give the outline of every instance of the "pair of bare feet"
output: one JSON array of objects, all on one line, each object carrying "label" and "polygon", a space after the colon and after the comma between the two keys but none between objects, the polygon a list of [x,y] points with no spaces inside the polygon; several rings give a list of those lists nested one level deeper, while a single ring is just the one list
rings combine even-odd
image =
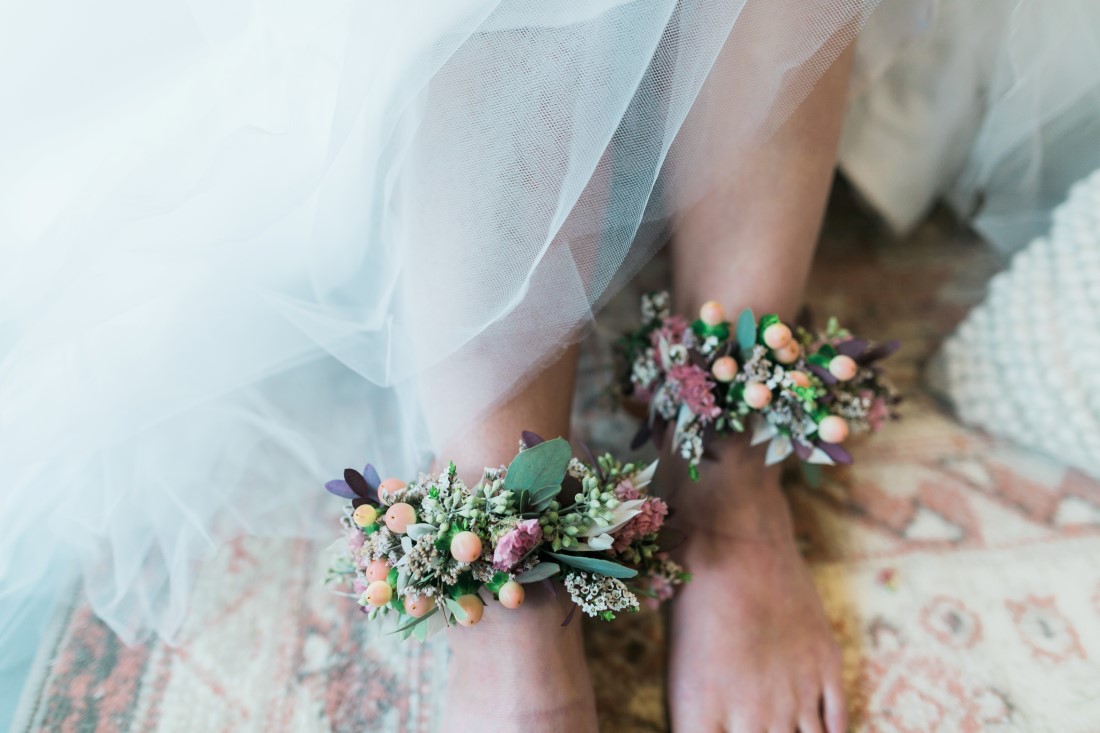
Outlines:
[{"label": "pair of bare feet", "polygon": [[[719,463],[708,466],[700,483],[682,486],[670,496],[676,523],[689,537],[678,552],[694,579],[680,590],[672,606],[668,675],[668,701],[672,730],[678,733],[843,733],[847,727],[839,652],[812,581],[795,545],[788,506],[778,485],[778,472],[762,468],[762,455],[737,444],[727,446]],[[450,636],[453,651],[446,705],[447,731],[597,731],[595,704],[578,622],[561,627],[569,602],[563,593],[557,599],[539,589],[529,596],[522,615],[487,609],[483,623]]]}]

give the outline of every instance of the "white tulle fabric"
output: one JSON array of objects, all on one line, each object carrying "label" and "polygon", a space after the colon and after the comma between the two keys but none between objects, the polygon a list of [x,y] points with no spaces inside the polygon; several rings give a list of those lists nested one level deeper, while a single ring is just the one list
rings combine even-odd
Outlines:
[{"label": "white tulle fabric", "polygon": [[428,2],[177,0],[171,2],[44,0],[6,4],[0,14],[0,388],[0,626],[12,640],[31,593],[45,594],[74,565],[93,607],[126,640],[148,627],[170,639],[182,620],[195,559],[244,532],[311,536],[330,533],[322,481],[369,458],[386,474],[412,474],[467,423],[535,374],[582,330],[596,306],[655,250],[672,213],[691,204],[782,122],[856,33],[874,3],[860,0],[567,0],[452,0]]},{"label": "white tulle fabric", "polygon": [[896,230],[909,230],[940,197],[1006,255],[1049,231],[1053,209],[1065,198],[1072,184],[1100,166],[1100,4],[1094,0],[909,0],[884,4],[872,17],[860,41],[840,157],[841,169]]}]

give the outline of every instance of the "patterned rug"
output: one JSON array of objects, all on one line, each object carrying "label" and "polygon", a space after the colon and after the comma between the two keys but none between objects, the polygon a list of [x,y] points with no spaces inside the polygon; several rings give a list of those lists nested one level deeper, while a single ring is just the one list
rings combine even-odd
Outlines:
[{"label": "patterned rug", "polygon": [[[842,195],[835,202],[811,283],[810,301],[819,312],[837,312],[857,331],[901,337],[906,345],[892,366],[907,397],[902,420],[876,439],[857,446],[855,467],[825,472],[822,484],[811,489],[792,474],[788,486],[803,544],[843,647],[854,729],[863,733],[926,733],[1027,732],[1097,733],[1100,723],[1100,484],[1045,458],[962,427],[919,386],[923,363],[981,293],[997,263],[991,254],[944,216],[934,217],[906,242],[892,242]],[[252,540],[235,545],[208,562],[200,576],[189,621],[174,648],[154,641],[127,649],[78,602],[59,612],[26,691],[15,731],[307,732],[430,731],[447,723],[427,691],[443,673],[448,655],[444,643],[401,645],[359,623],[355,609],[321,589],[316,548],[302,542]],[[663,633],[660,617],[647,612],[585,630],[604,732],[665,731],[662,691]],[[633,429],[627,417],[610,412],[601,393],[609,354],[594,340],[585,345],[576,414],[579,431],[598,446],[625,446]],[[658,261],[601,318],[604,336],[635,320],[636,291],[659,284],[664,270]]]}]

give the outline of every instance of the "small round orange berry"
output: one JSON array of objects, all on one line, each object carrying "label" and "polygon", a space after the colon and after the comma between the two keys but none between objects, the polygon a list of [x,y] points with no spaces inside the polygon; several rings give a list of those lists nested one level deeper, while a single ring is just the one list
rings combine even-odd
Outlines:
[{"label": "small round orange berry", "polygon": [[801,356],[801,347],[796,341],[792,340],[781,348],[774,350],[775,359],[783,364],[790,364],[795,362]]},{"label": "small round orange berry", "polygon": [[386,581],[379,580],[369,584],[365,593],[365,598],[369,604],[378,607],[386,605],[392,599],[392,589]]},{"label": "small round orange berry", "polygon": [[385,524],[390,531],[397,534],[404,534],[407,530],[408,526],[416,522],[416,513],[414,508],[406,503],[400,502],[392,505],[387,509],[385,516]]},{"label": "small round orange berry", "polygon": [[842,443],[849,435],[849,425],[842,417],[831,415],[822,419],[818,425],[818,432],[822,440],[827,443],[836,444]]},{"label": "small round orange berry", "polygon": [[773,323],[763,330],[763,339],[766,345],[773,350],[782,348],[788,345],[792,339],[792,333],[789,327],[782,323]]},{"label": "small round orange berry", "polygon": [[760,382],[748,382],[745,386],[743,394],[744,401],[753,409],[762,409],[768,405],[772,399],[772,392],[766,385]]},{"label": "small round orange berry", "polygon": [[419,618],[430,612],[435,606],[435,599],[430,596],[414,595],[410,594],[405,596],[403,600],[404,607],[408,616],[415,618]]},{"label": "small round orange berry", "polygon": [[858,366],[854,359],[845,355],[837,355],[829,363],[828,368],[829,372],[840,381],[848,381],[854,378],[858,371]]},{"label": "small round orange berry", "polygon": [[378,512],[374,507],[368,504],[363,504],[355,508],[352,518],[354,523],[361,528],[366,527],[376,522],[378,517]]},{"label": "small round orange berry", "polygon": [[380,483],[379,488],[380,492],[384,491],[390,494],[392,494],[401,489],[405,488],[406,484],[405,482],[397,478],[387,478]]},{"label": "small round orange berry", "polygon": [[808,375],[801,371],[793,370],[787,373],[796,387],[809,387],[811,383]]},{"label": "small round orange berry", "polygon": [[471,563],[477,560],[481,556],[483,544],[481,540],[475,533],[468,531],[463,531],[456,534],[452,539],[450,545],[450,552],[453,558],[459,562],[466,563]]},{"label": "small round orange berry", "polygon": [[731,382],[736,376],[738,369],[736,360],[732,357],[727,355],[717,359],[712,366],[712,374],[717,381],[725,383]]},{"label": "small round orange berry", "polygon": [[384,559],[379,558],[371,561],[366,567],[365,574],[369,582],[385,581],[389,574],[391,567],[388,562]]},{"label": "small round orange berry", "polygon": [[700,309],[700,319],[708,326],[716,326],[724,322],[725,316],[723,307],[718,301],[712,300],[704,303]]},{"label": "small round orange berry", "polygon": [[474,594],[465,594],[455,600],[465,613],[465,618],[458,620],[459,624],[465,626],[472,626],[478,623],[482,618],[484,610],[484,605],[479,597]]},{"label": "small round orange berry", "polygon": [[508,581],[502,585],[498,592],[498,598],[502,606],[509,609],[516,609],[523,603],[525,596],[525,590],[521,584],[515,581]]}]

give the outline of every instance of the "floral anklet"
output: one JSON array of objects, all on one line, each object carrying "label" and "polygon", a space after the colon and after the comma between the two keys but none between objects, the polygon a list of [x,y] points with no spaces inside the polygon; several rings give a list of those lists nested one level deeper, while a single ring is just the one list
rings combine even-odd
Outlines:
[{"label": "floral anklet", "polygon": [[875,345],[854,336],[831,319],[825,331],[815,334],[802,327],[788,325],[771,313],[756,320],[751,310],[742,311],[735,325],[726,321],[721,304],[711,300],[701,307],[699,319],[690,324],[683,317],[670,314],[668,293],[660,292],[642,297],[642,328],[624,337],[620,343],[624,366],[619,394],[648,408],[648,417],[633,441],[635,449],[651,437],[660,448],[669,425],[673,426],[672,446],[688,461],[691,478],[698,479],[700,463],[714,438],[752,430],[752,445],[769,442],[766,459],[769,466],[793,453],[809,464],[851,463],[851,455],[840,445],[850,434],[877,430],[892,416],[899,397],[875,363],[898,349],[898,341]]},{"label": "floral anklet", "polygon": [[494,598],[506,609],[516,609],[524,602],[526,584],[560,578],[575,605],[564,623],[569,621],[578,607],[591,616],[611,621],[617,612],[639,610],[639,595],[655,604],[672,596],[673,587],[689,579],[683,568],[669,559],[660,532],[669,508],[661,499],[647,495],[656,465],[622,464],[608,454],[585,462],[574,457],[569,443],[562,438],[546,441],[525,431],[519,452],[508,467],[486,468],[479,483],[469,487],[458,477],[454,463],[437,476],[423,474],[411,484],[392,478],[382,481],[369,463],[362,473],[347,468],[342,479],[326,483],[329,492],[352,501],[341,520],[347,537],[328,579],[346,587],[370,619],[396,614],[395,633],[421,640],[444,626],[477,624],[487,602]]}]

